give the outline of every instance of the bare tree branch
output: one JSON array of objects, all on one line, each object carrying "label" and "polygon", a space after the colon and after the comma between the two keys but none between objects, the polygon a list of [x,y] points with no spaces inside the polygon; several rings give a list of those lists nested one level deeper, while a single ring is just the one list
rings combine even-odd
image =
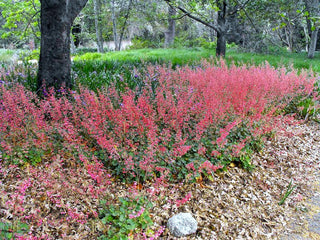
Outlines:
[{"label": "bare tree branch", "polygon": [[179,6],[177,6],[173,5],[171,0],[165,0],[166,3],[170,5],[170,6],[179,10],[186,15],[183,16],[187,16],[196,21],[201,23],[206,26],[213,29],[214,30],[218,33],[220,32],[220,31],[219,27],[216,26],[193,15],[185,9]]},{"label": "bare tree branch", "polygon": [[228,15],[233,15],[239,11],[244,9],[245,7],[251,0],[248,0],[244,3],[242,4],[238,2],[240,1],[236,0],[235,1],[237,5],[242,5],[240,7],[236,7],[235,11],[232,12]]}]

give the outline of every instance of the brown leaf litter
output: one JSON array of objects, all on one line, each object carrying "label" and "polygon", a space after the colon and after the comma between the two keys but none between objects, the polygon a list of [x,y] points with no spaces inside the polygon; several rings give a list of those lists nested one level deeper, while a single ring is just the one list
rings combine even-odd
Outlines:
[{"label": "brown leaf litter", "polygon": [[[273,139],[265,143],[263,151],[254,155],[251,163],[256,166],[254,170],[250,172],[230,164],[227,172],[215,174],[211,180],[200,180],[192,184],[170,184],[162,187],[160,196],[153,201],[153,208],[149,211],[155,224],[153,227],[156,231],[160,226],[166,226],[168,219],[173,215],[180,212],[190,212],[198,222],[198,231],[194,234],[181,239],[272,239],[280,239],[284,236],[289,236],[297,231],[297,226],[289,223],[304,223],[306,218],[306,211],[312,211],[306,200],[312,196],[317,190],[315,183],[318,179],[320,152],[320,125],[312,122],[302,124],[285,126],[286,131],[282,131]],[[77,193],[68,191],[61,194],[59,200],[78,209],[85,209],[91,217],[87,223],[83,225],[76,222],[66,222],[60,225],[52,226],[48,223],[62,218],[58,210],[50,203],[45,195],[37,194],[37,190],[44,192],[45,186],[37,186],[32,192],[34,200],[29,199],[28,212],[34,212],[35,205],[50,213],[51,218],[44,226],[32,228],[36,235],[58,236],[57,232],[66,232],[64,239],[98,239],[101,222],[91,216],[93,211],[98,209],[98,200],[80,196],[81,192]],[[9,193],[16,188],[15,175],[20,174],[19,182],[30,177],[27,169],[16,169],[15,173],[6,174],[6,179],[1,179],[0,190]],[[0,221],[8,221],[12,220],[5,201],[7,197],[0,198]],[[115,198],[126,193],[126,185],[113,182],[111,188]],[[289,185],[291,181],[295,188],[292,193],[286,200],[282,206],[278,204]],[[189,193],[193,194],[191,199],[182,206],[177,207],[175,203],[176,199],[182,199]],[[179,239],[170,235],[166,229],[159,239]],[[148,186],[144,186],[142,189],[138,189],[141,194],[148,190]],[[54,178],[54,169],[49,168],[42,171],[52,171],[50,177]],[[78,179],[74,178],[68,182],[77,184]],[[86,184],[93,184],[87,175]],[[63,193],[63,187],[56,187],[60,189]]]},{"label": "brown leaf litter", "polygon": [[[306,200],[317,191],[315,184],[319,170],[320,148],[320,124],[310,122],[305,124],[286,126],[286,131],[282,131],[271,141],[266,142],[263,151],[252,158],[252,162],[256,167],[251,173],[243,169],[230,167],[227,172],[214,176],[213,181],[207,182],[203,189],[198,183],[187,187],[179,194],[183,195],[191,190],[193,196],[191,201],[179,209],[173,208],[165,210],[163,206],[156,206],[153,214],[159,217],[158,224],[165,225],[168,218],[174,214],[183,211],[191,212],[198,222],[199,229],[196,234],[181,239],[280,239],[287,234],[300,231],[290,224],[290,222],[304,223],[305,213],[309,208]],[[295,188],[282,206],[278,204],[289,185],[291,181]],[[176,239],[167,230],[161,239]]]}]

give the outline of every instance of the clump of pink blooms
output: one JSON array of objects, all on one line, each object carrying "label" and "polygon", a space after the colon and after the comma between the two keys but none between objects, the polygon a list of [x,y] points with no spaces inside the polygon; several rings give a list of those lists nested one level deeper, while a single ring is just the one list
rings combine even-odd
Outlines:
[{"label": "clump of pink blooms", "polygon": [[129,217],[130,219],[137,218],[142,215],[145,209],[142,207],[141,208],[136,214],[135,212],[131,214],[129,214]]}]

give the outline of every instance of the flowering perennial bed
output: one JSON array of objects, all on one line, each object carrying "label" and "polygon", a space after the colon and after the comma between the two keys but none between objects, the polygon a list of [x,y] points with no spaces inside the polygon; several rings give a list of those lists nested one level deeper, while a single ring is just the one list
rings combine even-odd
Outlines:
[{"label": "flowering perennial bed", "polygon": [[0,189],[2,198],[0,203],[3,234],[17,233],[23,239],[95,239],[102,235],[107,239],[126,237],[137,239],[154,239],[164,233],[163,222],[156,221],[152,213],[160,199],[170,205],[179,208],[187,204],[192,197],[191,191],[182,196],[172,193],[173,198],[167,198],[164,186],[168,186],[173,192],[180,190],[179,184],[202,183],[203,179],[214,180],[217,172],[222,173],[230,166],[238,165],[250,171],[254,167],[251,161],[254,152],[260,151],[264,140],[272,138],[273,131],[281,128],[285,122],[293,122],[292,116],[283,116],[283,111],[291,101],[314,96],[315,77],[307,73],[298,74],[293,70],[275,69],[267,65],[258,67],[227,67],[223,62],[216,64],[204,63],[198,68],[183,67],[175,70],[166,67],[150,66],[146,74],[139,77],[145,80],[138,88],[119,91],[113,86],[94,92],[81,87],[79,92],[60,90],[59,98],[51,91],[46,92],[43,100],[20,85],[1,85],[0,90]]}]

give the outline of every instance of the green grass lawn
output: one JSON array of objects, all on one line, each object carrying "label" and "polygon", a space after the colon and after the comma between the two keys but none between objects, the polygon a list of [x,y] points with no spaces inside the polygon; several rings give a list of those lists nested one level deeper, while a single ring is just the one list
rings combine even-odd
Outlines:
[{"label": "green grass lawn", "polygon": [[199,61],[203,58],[208,58],[212,57],[216,54],[213,50],[198,48],[191,49],[149,49],[129,50],[117,52],[108,52],[103,54],[97,53],[88,53],[78,56],[74,56],[74,61],[88,60],[109,61],[134,62],[140,61],[144,62],[161,63],[165,63],[170,62],[174,65],[181,65],[185,64],[192,63]]},{"label": "green grass lawn", "polygon": [[[103,54],[97,53],[88,53],[74,57],[74,61],[94,60],[99,61],[110,61],[131,62],[144,61],[142,62],[162,63],[171,62],[173,66],[177,65],[190,64],[197,62],[203,58],[207,59],[215,57],[215,51],[210,49],[195,48],[189,49],[184,48],[182,49],[149,49],[129,50],[117,52],[108,52]],[[278,67],[283,66],[288,67],[292,66],[297,69],[312,69],[316,72],[320,72],[320,57],[318,53],[314,59],[308,59],[305,53],[282,53],[277,55],[275,54],[263,54],[242,52],[235,49],[231,49],[227,51],[226,60],[229,64],[233,62],[237,65],[245,64],[258,65],[267,62],[273,66]]]},{"label": "green grass lawn", "polygon": [[[192,64],[197,62],[204,58],[207,59],[215,57],[215,50],[211,49],[195,48],[182,48],[178,49],[147,49],[129,50],[114,52],[108,52],[103,54],[97,53],[87,53],[74,56],[74,61],[100,61],[107,62],[112,61],[132,63],[142,62],[161,63],[159,64],[171,62],[173,66],[188,64]],[[312,69],[316,72],[320,72],[320,54],[316,54],[315,59],[308,59],[305,53],[290,53],[268,54],[263,54],[242,52],[236,49],[228,49],[227,51],[226,60],[228,64],[233,62],[237,65],[245,64],[258,65],[267,62],[273,66],[277,67],[282,66],[288,67],[292,65],[296,69]],[[5,49],[0,49],[0,62],[4,63],[8,63],[13,56],[20,51]]]},{"label": "green grass lawn", "polygon": [[314,59],[307,59],[307,53],[284,53],[276,55],[277,54],[268,54],[246,53],[238,51],[229,51],[226,57],[227,61],[230,62],[234,61],[237,65],[243,63],[250,64],[254,64],[256,65],[267,62],[274,67],[278,67],[283,66],[288,67],[292,66],[296,69],[311,69],[316,72],[320,72],[320,56],[317,54]]}]

